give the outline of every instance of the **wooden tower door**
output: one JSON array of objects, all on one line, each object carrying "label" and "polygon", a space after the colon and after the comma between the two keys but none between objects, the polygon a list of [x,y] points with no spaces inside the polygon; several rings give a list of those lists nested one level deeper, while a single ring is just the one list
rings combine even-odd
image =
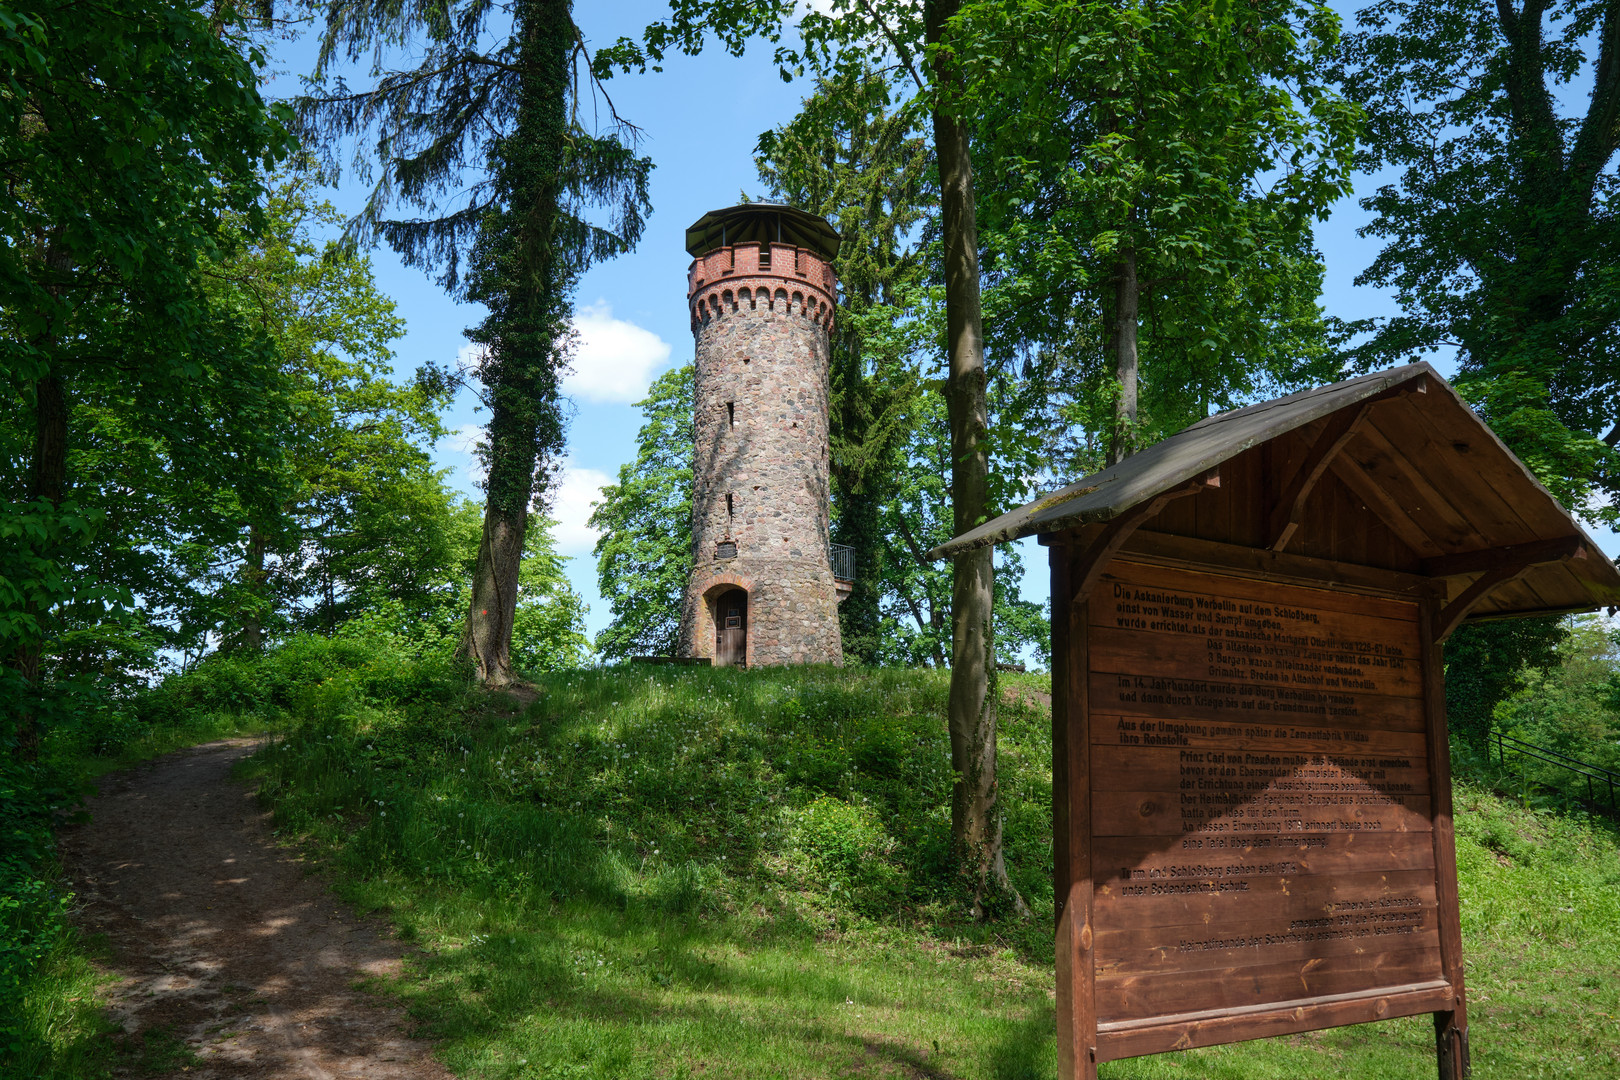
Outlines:
[{"label": "wooden tower door", "polygon": [[732,589],[721,595],[715,602],[716,644],[714,666],[746,666],[747,607],[748,603],[747,593],[740,589]]}]

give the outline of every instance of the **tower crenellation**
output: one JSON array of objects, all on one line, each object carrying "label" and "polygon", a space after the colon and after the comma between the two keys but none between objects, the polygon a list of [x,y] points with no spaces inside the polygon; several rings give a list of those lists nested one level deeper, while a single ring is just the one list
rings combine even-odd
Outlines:
[{"label": "tower crenellation", "polygon": [[836,301],[836,281],[831,265],[839,238],[823,220],[789,207],[754,203],[708,214],[688,231],[688,248],[693,257],[687,287],[695,346],[693,531],[694,564],[682,611],[681,654],[746,665],[842,662],[837,606],[843,592],[834,577],[830,558],[828,454],[829,339]]}]

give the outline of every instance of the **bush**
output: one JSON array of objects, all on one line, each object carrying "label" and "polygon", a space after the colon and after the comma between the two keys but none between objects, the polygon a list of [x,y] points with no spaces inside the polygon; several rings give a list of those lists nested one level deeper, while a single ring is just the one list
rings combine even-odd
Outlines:
[{"label": "bush", "polygon": [[65,917],[70,897],[59,890],[52,870],[54,849],[51,828],[57,813],[75,804],[81,792],[60,772],[47,766],[12,762],[8,746],[8,761],[0,765],[0,1061],[12,1060],[33,1049],[45,1036],[28,1025],[21,1009],[31,976],[65,931]]}]

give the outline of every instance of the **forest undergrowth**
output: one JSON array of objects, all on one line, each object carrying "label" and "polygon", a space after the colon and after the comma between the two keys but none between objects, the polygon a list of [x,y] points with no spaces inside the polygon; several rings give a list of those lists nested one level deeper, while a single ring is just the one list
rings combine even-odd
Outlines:
[{"label": "forest undergrowth", "polygon": [[[245,768],[274,812],[279,835],[320,862],[347,901],[385,916],[418,950],[403,976],[376,989],[401,999],[457,1075],[504,1080],[546,1077],[823,1076],[1052,1077],[1050,727],[1045,675],[1002,676],[1001,777],[1009,871],[1035,915],[975,923],[948,864],[950,768],[943,720],[948,679],[934,671],[801,668],[750,672],[642,665],[549,673],[518,695],[485,695],[451,664],[413,657],[391,644],[305,638],[260,660],[215,660],[155,691],[142,706],[149,739],[259,728],[276,732]],[[1620,850],[1613,827],[1582,815],[1523,806],[1466,779],[1458,783],[1458,840],[1476,1077],[1619,1076]],[[1432,1077],[1432,1035],[1425,1017],[1104,1065],[1106,1078]],[[92,969],[67,938],[66,985],[37,988],[36,1004],[84,994]]]}]

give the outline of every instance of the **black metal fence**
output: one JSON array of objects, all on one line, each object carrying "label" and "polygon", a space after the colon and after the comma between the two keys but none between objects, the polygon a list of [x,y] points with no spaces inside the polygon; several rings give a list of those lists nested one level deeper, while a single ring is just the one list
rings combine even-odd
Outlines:
[{"label": "black metal fence", "polygon": [[845,581],[851,581],[855,580],[856,560],[856,548],[847,545],[831,544],[831,569],[835,579]]},{"label": "black metal fence", "polygon": [[[1515,753],[1518,776],[1527,784],[1534,780],[1564,793],[1578,795],[1583,785],[1587,804],[1595,808],[1606,807],[1611,815],[1620,816],[1620,773],[1498,732],[1492,732],[1500,764],[1507,769],[1507,752]],[[1544,766],[1536,769],[1537,777],[1530,777],[1532,764]],[[1566,782],[1558,783],[1548,778],[1548,774]]]}]

